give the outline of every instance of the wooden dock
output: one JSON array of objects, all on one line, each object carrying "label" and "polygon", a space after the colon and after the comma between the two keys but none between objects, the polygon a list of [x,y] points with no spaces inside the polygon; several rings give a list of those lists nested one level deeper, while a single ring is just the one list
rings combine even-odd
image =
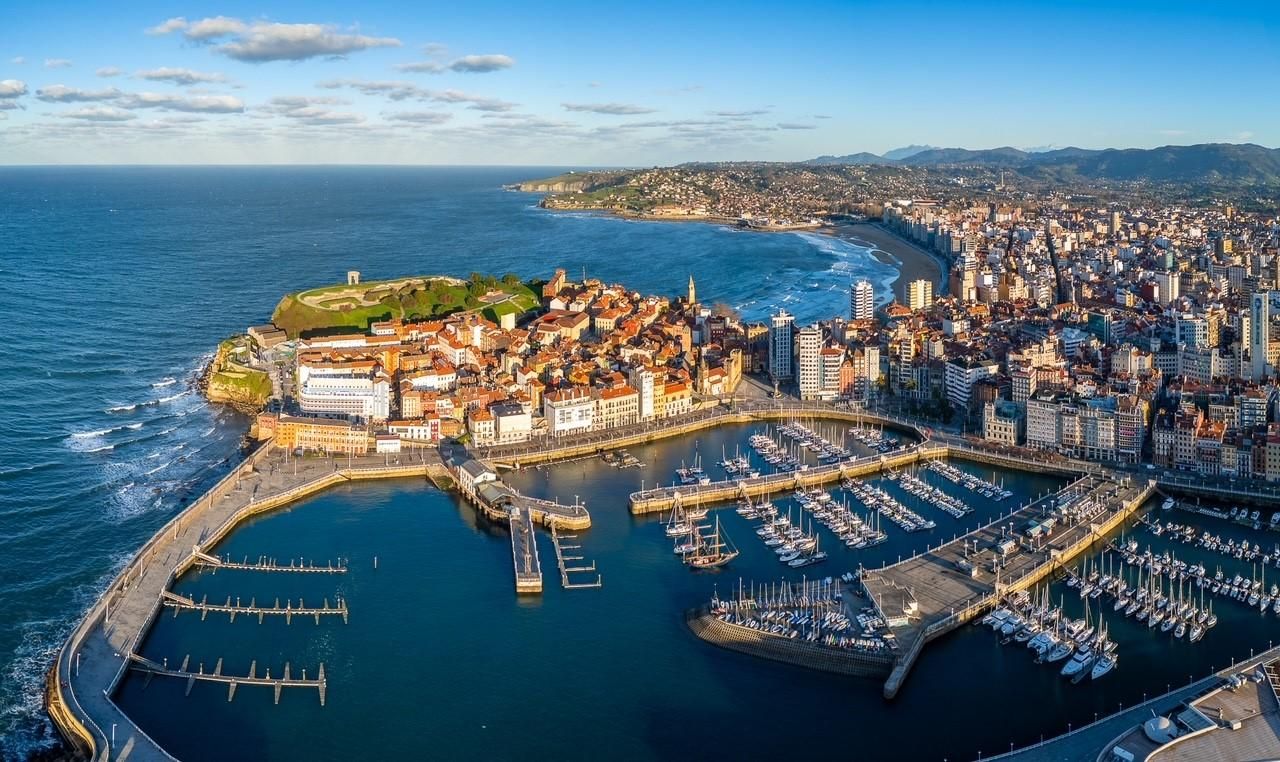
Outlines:
[{"label": "wooden dock", "polygon": [[531,511],[513,507],[509,515],[516,593],[541,593],[543,588],[542,576]]},{"label": "wooden dock", "polygon": [[172,677],[187,680],[186,693],[188,697],[196,681],[223,683],[228,686],[228,702],[233,700],[237,688],[241,685],[271,687],[274,692],[274,703],[279,704],[283,688],[308,688],[317,690],[321,706],[325,706],[327,695],[327,681],[324,664],[320,663],[317,678],[307,679],[305,667],[301,678],[292,677],[290,662],[285,663],[282,677],[272,678],[269,667],[263,677],[257,676],[256,660],[252,662],[247,676],[231,675],[222,673],[223,659],[219,658],[212,672],[205,672],[203,662],[194,673],[189,670],[190,656],[185,656],[179,669],[170,669],[166,661],[159,663],[136,654],[129,654],[130,668],[147,674],[147,685],[154,676]]},{"label": "wooden dock", "polygon": [[[580,555],[566,555],[564,551],[573,551],[580,550],[583,546],[575,544],[565,544],[563,540],[571,540],[576,539],[576,535],[561,535],[553,524],[551,532],[563,589],[594,589],[602,587],[602,576],[598,573],[594,562],[584,566],[568,566],[569,562],[582,562],[585,558]],[[597,578],[591,582],[572,582],[570,575],[574,573],[580,573],[584,574],[595,573]]]},{"label": "wooden dock", "polygon": [[206,596],[199,602],[167,590],[162,593],[162,602],[165,607],[173,608],[175,618],[181,610],[199,611],[202,622],[210,612],[228,614],[232,623],[237,616],[257,617],[260,625],[266,616],[283,616],[287,624],[291,623],[293,617],[312,617],[318,625],[322,616],[341,616],[344,624],[349,622],[349,612],[345,599],[337,598],[336,605],[331,606],[326,597],[322,607],[306,607],[304,602],[300,599],[297,606],[287,599],[283,607],[277,598],[272,606],[259,606],[253,598],[248,605],[242,605],[238,597],[234,604],[230,595],[224,604],[209,603]]},{"label": "wooden dock", "polygon": [[331,561],[323,567],[310,562],[290,560],[287,566],[263,555],[255,562],[249,562],[247,558],[240,562],[234,562],[227,558],[214,557],[193,547],[191,565],[212,568],[216,570],[223,569],[265,572],[326,573],[346,573],[347,567],[340,561],[336,564]]}]

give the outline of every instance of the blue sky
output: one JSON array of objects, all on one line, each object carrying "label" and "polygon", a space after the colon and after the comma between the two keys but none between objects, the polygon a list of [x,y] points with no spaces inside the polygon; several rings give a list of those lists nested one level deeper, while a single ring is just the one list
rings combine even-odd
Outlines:
[{"label": "blue sky", "polygon": [[638,165],[700,160],[800,160],[820,154],[886,150],[913,143],[974,148],[1010,146],[1142,147],[1203,142],[1249,142],[1280,146],[1280,5],[1256,3],[1000,3],[399,3],[269,2],[122,3],[107,13],[96,3],[42,2],[11,10],[0,30],[0,163],[352,163]]}]

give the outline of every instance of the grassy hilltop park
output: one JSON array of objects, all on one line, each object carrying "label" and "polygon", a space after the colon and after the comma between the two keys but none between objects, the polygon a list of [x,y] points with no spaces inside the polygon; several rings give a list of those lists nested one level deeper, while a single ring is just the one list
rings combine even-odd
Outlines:
[{"label": "grassy hilltop park", "polygon": [[292,337],[352,330],[365,331],[372,322],[396,318],[408,320],[435,318],[461,311],[479,311],[487,318],[496,322],[505,314],[521,314],[538,307],[540,282],[532,281],[526,283],[510,272],[500,278],[473,273],[467,280],[443,276],[417,276],[397,279],[328,286],[290,294],[283,297],[274,310],[272,322]]}]

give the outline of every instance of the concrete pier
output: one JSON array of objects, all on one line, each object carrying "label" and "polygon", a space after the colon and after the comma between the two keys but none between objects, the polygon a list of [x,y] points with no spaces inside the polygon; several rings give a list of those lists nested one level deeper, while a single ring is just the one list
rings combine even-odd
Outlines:
[{"label": "concrete pier", "polygon": [[[1129,518],[1155,493],[1155,481],[1136,483],[1124,477],[1087,476],[1075,481],[1053,496],[1040,500],[962,537],[894,564],[862,572],[862,583],[868,595],[895,635],[901,650],[883,690],[886,698],[895,697],[926,643],[964,624],[996,604],[1007,593],[1030,588],[1067,564]],[[1092,507],[1073,524],[1056,526],[1051,533],[1033,540],[1023,531],[1029,522],[1046,518],[1065,499],[1090,502]]]},{"label": "concrete pier", "polygon": [[516,593],[541,593],[543,588],[542,574],[531,514],[527,511],[516,508],[510,512],[509,521],[515,578]]},{"label": "concrete pier", "polygon": [[726,480],[708,484],[658,488],[632,493],[630,497],[631,513],[640,514],[671,510],[678,500],[686,505],[728,502],[744,496],[753,498],[839,482],[842,478],[860,478],[936,459],[957,459],[1002,467],[1079,476],[1079,471],[1015,457],[982,451],[951,444],[924,442],[889,454],[860,457],[839,463],[815,467],[802,471],[767,475],[752,479]]}]

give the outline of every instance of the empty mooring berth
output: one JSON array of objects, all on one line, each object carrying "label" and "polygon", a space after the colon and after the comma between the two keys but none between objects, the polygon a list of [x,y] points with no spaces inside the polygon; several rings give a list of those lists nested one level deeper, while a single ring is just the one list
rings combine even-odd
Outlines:
[{"label": "empty mooring berth", "polygon": [[232,603],[232,597],[228,596],[224,604],[209,603],[207,595],[199,601],[165,590],[162,595],[163,605],[173,609],[175,618],[182,609],[200,612],[202,622],[210,612],[229,614],[231,623],[239,616],[256,617],[261,625],[266,616],[282,616],[288,625],[295,616],[313,618],[318,625],[322,616],[340,616],[344,624],[349,622],[349,611],[345,600],[339,597],[335,605],[331,606],[328,599],[324,599],[322,607],[307,607],[301,598],[296,605],[287,600],[283,606],[277,597],[272,606],[259,606],[254,598],[247,605],[243,605],[238,597]]},{"label": "empty mooring berth", "polygon": [[187,680],[185,695],[189,695],[196,682],[212,682],[226,684],[228,688],[228,701],[233,700],[237,688],[241,685],[269,687],[274,690],[274,703],[279,704],[283,688],[305,688],[318,690],[321,707],[325,704],[327,696],[327,681],[323,662],[319,666],[317,677],[308,679],[305,667],[300,678],[292,676],[290,662],[285,662],[282,677],[273,678],[269,666],[262,677],[257,676],[257,661],[252,661],[247,676],[223,674],[223,659],[219,657],[212,672],[205,672],[203,663],[199,664],[197,671],[189,671],[190,655],[185,656],[179,668],[173,669],[168,666],[167,659],[160,663],[133,653],[130,657],[130,669],[147,674],[147,685],[154,676],[172,677]]},{"label": "empty mooring berth", "polygon": [[346,566],[342,561],[330,562],[323,566],[311,562],[290,560],[287,564],[281,563],[274,559],[262,556],[252,563],[246,558],[239,562],[232,561],[228,558],[218,557],[205,553],[194,547],[190,564],[215,570],[223,569],[262,572],[325,573],[331,574],[348,572]]},{"label": "empty mooring berth", "polygon": [[[564,541],[576,539],[576,535],[560,535],[557,529],[553,524],[551,532],[561,578],[562,586],[566,589],[589,589],[602,587],[602,576],[597,571],[594,561],[589,564],[576,566],[568,565],[574,562],[584,562],[584,556],[578,555],[571,555],[567,552],[580,551],[582,546],[578,544],[569,544]],[[570,574],[595,574],[595,581],[581,582],[572,582]]]}]

